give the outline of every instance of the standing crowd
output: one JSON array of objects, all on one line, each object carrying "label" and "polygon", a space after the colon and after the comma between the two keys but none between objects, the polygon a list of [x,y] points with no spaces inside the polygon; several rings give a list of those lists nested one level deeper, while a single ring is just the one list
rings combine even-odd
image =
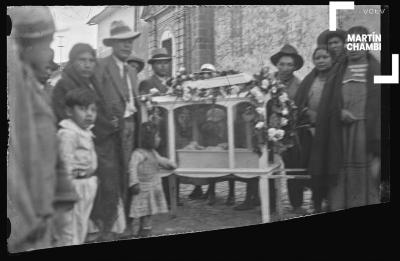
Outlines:
[{"label": "standing crowd", "polygon": [[[7,181],[8,211],[12,226],[8,249],[15,252],[33,249],[79,244],[92,240],[106,241],[118,238],[129,238],[135,236],[134,221],[139,220],[138,235],[145,237],[151,235],[151,216],[168,212],[169,194],[166,181],[155,175],[163,168],[173,170],[178,166],[165,156],[166,132],[160,123],[142,121],[141,116],[146,109],[138,98],[156,88],[160,94],[166,93],[171,57],[165,49],[156,49],[147,63],[151,64],[154,74],[139,84],[137,75],[144,67],[145,61],[131,54],[133,43],[141,34],[132,30],[122,21],[111,22],[109,37],[102,40],[104,45],[112,48],[112,54],[99,60],[90,44],[76,43],[69,53],[69,60],[54,88],[48,86],[49,74],[57,68],[53,61],[54,53],[50,47],[56,29],[48,7],[18,7],[10,11],[13,24],[13,48],[8,48],[10,133],[9,163]],[[380,86],[373,83],[373,75],[379,75],[380,64],[368,51],[345,51],[346,34],[368,34],[367,28],[356,26],[347,31],[325,31],[318,37],[317,46],[311,58],[315,67],[302,81],[293,74],[303,66],[304,61],[293,46],[286,45],[270,59],[278,70],[274,76],[287,85],[288,94],[302,113],[300,119],[310,127],[298,130],[299,143],[282,154],[286,168],[307,168],[312,182],[288,180],[289,197],[294,211],[301,211],[304,187],[312,188],[315,211],[342,209],[381,202],[379,198],[380,170]],[[257,178],[247,181],[246,199],[243,203],[235,207],[236,210],[248,210],[259,204]],[[206,116],[212,121],[225,120],[223,113],[216,110]],[[215,204],[215,182],[211,181],[206,196]],[[204,196],[199,185],[190,196],[193,200]],[[216,70],[211,64],[203,68],[205,74]],[[233,189],[227,203],[232,205],[234,198]],[[275,194],[271,188],[272,203]],[[97,235],[93,240],[89,235]]]}]

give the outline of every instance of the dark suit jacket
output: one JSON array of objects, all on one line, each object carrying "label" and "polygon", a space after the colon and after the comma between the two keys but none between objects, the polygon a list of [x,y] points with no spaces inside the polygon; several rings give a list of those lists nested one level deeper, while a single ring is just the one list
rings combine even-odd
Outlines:
[{"label": "dark suit jacket", "polygon": [[[100,84],[99,90],[101,94],[104,98],[107,109],[111,114],[119,119],[119,126],[123,126],[123,121],[126,105],[124,97],[123,84],[119,69],[112,55],[98,60],[98,64],[95,71],[95,75],[96,79]],[[131,82],[132,91],[135,98],[135,104],[137,111],[135,115],[136,130],[139,130],[140,118],[140,102],[138,98],[139,94],[138,87],[138,79],[136,73],[131,67],[127,66],[128,70],[128,76]],[[135,131],[136,139],[135,145],[139,139],[139,131]]]},{"label": "dark suit jacket", "polygon": [[161,93],[166,93],[168,89],[169,88],[165,85],[163,85],[159,78],[155,75],[152,75],[151,77],[142,81],[139,86],[139,90],[141,94],[148,94],[152,88],[157,88],[160,92]]}]

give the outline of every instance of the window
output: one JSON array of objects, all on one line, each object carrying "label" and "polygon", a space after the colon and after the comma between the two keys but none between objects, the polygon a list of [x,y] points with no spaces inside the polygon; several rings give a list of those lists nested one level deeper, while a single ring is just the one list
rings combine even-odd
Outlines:
[{"label": "window", "polygon": [[175,42],[174,38],[171,32],[169,31],[170,30],[166,31],[162,34],[160,42],[160,47],[163,48],[167,49],[168,53],[171,55],[172,59],[170,69],[170,75],[174,76],[175,75],[176,67],[175,63],[176,61],[175,56],[176,58]]}]

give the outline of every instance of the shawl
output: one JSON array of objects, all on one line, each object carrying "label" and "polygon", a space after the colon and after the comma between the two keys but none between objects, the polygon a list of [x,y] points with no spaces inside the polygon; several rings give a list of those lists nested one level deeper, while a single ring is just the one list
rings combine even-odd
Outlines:
[{"label": "shawl", "polygon": [[107,111],[106,106],[104,102],[104,98],[101,96],[101,92],[98,91],[99,85],[95,77],[91,77],[88,81],[79,76],[77,72],[70,63],[65,68],[62,73],[62,78],[59,80],[54,88],[52,96],[52,106],[57,118],[57,122],[67,118],[65,110],[65,98],[68,91],[77,88],[87,88],[93,90],[89,86],[89,82],[93,86],[96,97],[98,110],[95,126],[92,130],[95,136],[95,142],[103,139],[111,133],[115,132],[113,125],[111,123],[111,117]]},{"label": "shawl", "polygon": [[[316,131],[309,164],[309,173],[314,177],[318,177],[322,180],[334,180],[339,172],[342,164],[342,126],[341,119],[342,97],[342,81],[348,62],[347,58],[341,63],[336,63],[332,69],[331,75],[328,79],[322,94],[316,121]],[[367,80],[366,123],[367,152],[380,157],[380,85],[373,83],[374,75],[380,75],[380,63],[369,53],[367,58],[368,62]]]}]

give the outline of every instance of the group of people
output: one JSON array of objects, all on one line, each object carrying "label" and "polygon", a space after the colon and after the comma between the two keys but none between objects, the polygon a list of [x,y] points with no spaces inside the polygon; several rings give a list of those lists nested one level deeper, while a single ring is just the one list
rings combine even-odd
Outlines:
[{"label": "group of people", "polygon": [[[368,34],[368,30],[362,26],[355,26],[346,31],[341,30],[331,31],[327,30],[321,33],[317,40],[317,45],[311,57],[315,67],[301,82],[293,73],[302,67],[303,59],[292,45],[286,45],[276,54],[271,57],[271,62],[277,67],[278,71],[274,76],[286,85],[289,98],[293,100],[298,108],[299,118],[298,126],[306,126],[297,130],[298,143],[294,146],[283,152],[282,157],[286,168],[305,168],[311,177],[310,181],[305,180],[289,179],[287,183],[289,200],[295,213],[306,213],[302,208],[304,191],[305,187],[311,188],[313,204],[315,213],[323,211],[332,211],[371,204],[380,203],[380,130],[381,114],[380,99],[380,84],[374,84],[373,75],[380,75],[380,65],[376,58],[367,51],[345,50],[347,34],[354,34],[359,35]],[[257,179],[248,182],[245,201],[235,208],[238,210],[248,210],[259,204]],[[274,182],[270,183],[271,208],[273,212],[275,207]],[[304,174],[304,172],[292,172],[288,174]]]},{"label": "group of people", "polygon": [[[20,7],[12,10],[13,38],[16,48],[9,48],[9,61],[10,147],[8,175],[8,214],[13,227],[9,242],[10,250],[15,251],[85,243],[94,234],[99,241],[151,235],[151,215],[168,212],[169,196],[166,179],[162,180],[157,175],[159,168],[174,169],[178,166],[165,156],[166,132],[160,123],[142,121],[142,110],[146,110],[139,98],[155,88],[161,93],[166,93],[171,57],[164,48],[156,49],[148,61],[154,73],[150,78],[139,83],[137,75],[145,66],[144,60],[132,55],[133,42],[140,36],[122,21],[111,22],[110,36],[102,40],[105,46],[111,47],[113,54],[97,60],[95,51],[89,44],[77,43],[71,49],[68,62],[54,88],[48,88],[49,71],[56,69],[52,60],[54,53],[50,47],[56,29],[48,7]],[[278,70],[275,76],[285,83],[289,95],[303,113],[303,120],[312,127],[299,130],[299,144],[282,155],[287,168],[305,167],[312,178],[312,183],[288,180],[289,198],[295,210],[302,206],[304,186],[312,188],[315,210],[321,211],[323,199],[327,199],[330,210],[370,204],[379,202],[380,126],[380,88],[373,81],[373,75],[379,74],[379,63],[366,51],[344,51],[346,31],[322,32],[312,58],[315,67],[301,82],[293,73],[301,68],[304,62],[293,46],[286,45],[270,59]],[[246,200],[234,209],[247,210],[259,204],[257,178],[247,182]],[[216,109],[206,114],[210,121],[224,119],[223,111]],[[358,34],[368,33],[364,27],[358,26],[350,29],[347,33]],[[201,187],[197,186],[190,197],[194,199],[202,197]],[[207,193],[215,202],[215,182]],[[203,68],[204,73],[211,73],[216,70],[211,64]],[[134,231],[134,220],[140,220],[139,231]],[[211,123],[205,127],[205,133],[213,128]],[[234,195],[230,191],[230,205]]]},{"label": "group of people", "polygon": [[[144,60],[131,55],[133,42],[141,33],[133,32],[123,21],[113,21],[110,27],[110,36],[102,41],[113,50],[111,55],[97,60],[95,51],[89,44],[79,43],[73,46],[69,54],[69,60],[62,72],[61,77],[53,88],[48,86],[49,72],[54,71],[53,52],[50,47],[56,29],[49,7],[16,7],[9,11],[13,22],[13,33],[9,41],[9,55],[10,149],[8,175],[8,213],[12,227],[9,243],[10,251],[16,251],[79,244],[90,240],[89,235],[96,235],[92,240],[101,241],[130,237],[136,235],[146,237],[151,233],[151,215],[168,212],[168,208],[161,181],[157,174],[160,166],[167,169],[175,169],[177,165],[159,154],[156,149],[161,142],[159,126],[152,122],[142,122],[139,95],[148,91],[145,83],[159,87],[166,79],[171,58],[165,49],[156,49],[148,63],[152,65],[156,75],[138,85],[137,73],[144,68]],[[139,219],[139,230],[135,231],[133,222]]]}]

